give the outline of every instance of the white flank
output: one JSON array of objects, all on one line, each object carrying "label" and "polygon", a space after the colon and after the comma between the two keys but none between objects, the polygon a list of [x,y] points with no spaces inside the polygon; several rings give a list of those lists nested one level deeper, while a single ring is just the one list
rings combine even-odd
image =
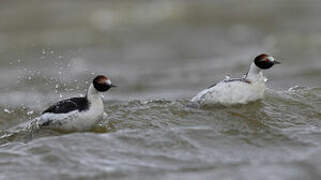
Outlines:
[{"label": "white flank", "polygon": [[242,104],[246,104],[249,102],[258,100],[263,98],[266,87],[265,84],[267,80],[263,75],[263,73],[256,67],[254,63],[252,63],[249,71],[245,79],[252,83],[241,82],[243,81],[238,81],[226,82],[222,81],[213,87],[202,91],[192,98],[191,102],[196,102],[202,105],[209,104],[220,104],[225,105]]},{"label": "white flank", "polygon": [[89,109],[84,111],[79,112],[78,110],[72,111],[68,113],[64,114],[46,113],[41,116],[40,115],[40,120],[38,121],[38,125],[40,126],[44,124],[48,123],[48,126],[43,126],[52,129],[72,131],[84,131],[88,130],[94,126],[92,125],[95,125],[99,119],[103,117],[104,109],[103,102],[100,93],[94,88],[92,84],[90,85],[88,92],[87,97],[89,101]]}]

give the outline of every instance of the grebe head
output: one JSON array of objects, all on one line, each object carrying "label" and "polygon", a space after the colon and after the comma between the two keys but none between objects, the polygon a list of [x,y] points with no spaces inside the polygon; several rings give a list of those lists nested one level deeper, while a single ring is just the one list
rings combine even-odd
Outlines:
[{"label": "grebe head", "polygon": [[110,88],[115,87],[116,87],[116,86],[112,84],[111,80],[105,76],[101,75],[99,75],[95,77],[93,81],[93,85],[96,90],[100,92],[104,92],[109,90]]},{"label": "grebe head", "polygon": [[261,54],[257,56],[254,60],[255,65],[259,68],[265,70],[270,68],[274,65],[276,64],[280,64],[280,62],[275,60],[275,58],[269,55],[265,54]]}]

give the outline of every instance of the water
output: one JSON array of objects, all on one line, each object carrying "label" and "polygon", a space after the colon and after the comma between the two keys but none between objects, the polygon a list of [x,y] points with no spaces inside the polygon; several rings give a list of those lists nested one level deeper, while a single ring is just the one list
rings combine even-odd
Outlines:
[{"label": "water", "polygon": [[[321,147],[321,87],[320,83],[321,67],[320,54],[321,42],[320,3],[316,1],[262,1],[247,3],[235,1],[218,2],[212,1],[94,1],[88,2],[38,1],[22,2],[9,0],[1,3],[0,11],[0,179],[171,179],[321,179],[321,165],[320,161]],[[118,87],[106,93],[104,99],[106,116],[91,132],[69,133],[34,129],[26,125],[35,118],[49,105],[63,98],[84,95],[91,80],[97,74],[107,74]],[[249,63],[260,52],[269,52],[283,63],[264,73],[268,78],[268,89],[263,100],[242,106],[193,108],[188,106],[190,98],[202,89],[227,76],[240,76],[247,71]],[[236,11],[230,7],[238,7]]]}]

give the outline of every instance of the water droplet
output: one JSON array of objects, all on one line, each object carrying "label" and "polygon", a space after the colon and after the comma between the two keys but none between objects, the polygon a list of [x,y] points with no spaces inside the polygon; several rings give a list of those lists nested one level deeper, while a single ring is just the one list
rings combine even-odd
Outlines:
[{"label": "water droplet", "polygon": [[52,50],[51,49],[50,54],[54,54],[54,51]]},{"label": "water droplet", "polygon": [[267,82],[269,80],[266,78],[264,78],[264,82]]},{"label": "water droplet", "polygon": [[60,92],[59,97],[62,98],[63,98],[63,96]]},{"label": "water droplet", "polygon": [[28,76],[28,80],[32,80],[32,77],[30,76]]},{"label": "water droplet", "polygon": [[28,110],[27,115],[31,115],[35,112],[32,110],[30,111],[29,112]]},{"label": "water droplet", "polygon": [[107,118],[108,116],[108,115],[105,111],[103,114],[103,118]]},{"label": "water droplet", "polygon": [[46,50],[44,48],[42,51],[43,56],[44,55],[46,54]]},{"label": "water droplet", "polygon": [[56,84],[55,88],[58,89],[59,88],[59,84]]}]

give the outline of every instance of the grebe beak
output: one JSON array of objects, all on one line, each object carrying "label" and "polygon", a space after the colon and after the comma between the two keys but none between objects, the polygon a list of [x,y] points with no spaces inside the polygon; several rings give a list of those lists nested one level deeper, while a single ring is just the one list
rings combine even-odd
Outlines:
[{"label": "grebe beak", "polygon": [[274,63],[275,64],[281,64],[281,62],[275,60]]}]

